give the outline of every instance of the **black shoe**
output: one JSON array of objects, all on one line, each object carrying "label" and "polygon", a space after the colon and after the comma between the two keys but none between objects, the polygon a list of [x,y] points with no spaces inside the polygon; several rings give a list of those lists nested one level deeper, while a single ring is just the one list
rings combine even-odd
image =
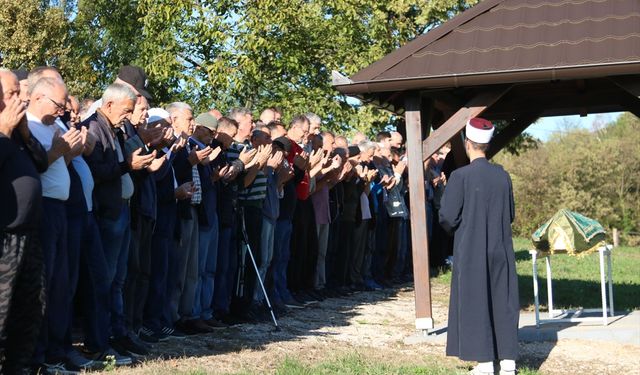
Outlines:
[{"label": "black shoe", "polygon": [[222,329],[227,328],[230,326],[229,325],[214,318],[211,318],[207,320],[204,320],[205,323],[213,329]]},{"label": "black shoe", "polygon": [[192,319],[190,320],[181,320],[176,323],[176,327],[188,335],[192,335],[206,333],[212,333],[213,329],[210,327],[200,319]]},{"label": "black shoe", "polygon": [[128,355],[145,356],[149,354],[148,348],[135,340],[129,336],[125,336],[117,338],[112,338],[110,341],[112,348],[114,349],[122,355]]},{"label": "black shoe", "polygon": [[223,316],[218,319],[229,326],[235,326],[246,323],[247,322],[243,320],[238,318],[237,317],[230,314],[228,314]]},{"label": "black shoe", "polygon": [[314,303],[318,303],[319,301],[305,293],[305,292],[300,291],[293,295],[294,298],[298,301],[305,305],[313,304]]},{"label": "black shoe", "polygon": [[293,299],[284,302],[284,306],[287,308],[294,309],[302,309],[304,308],[304,304],[301,303],[292,298]]},{"label": "black shoe", "polygon": [[319,302],[324,301],[325,297],[323,296],[315,290],[309,290],[305,292],[308,295]]},{"label": "black shoe", "polygon": [[160,341],[160,335],[158,335],[151,330],[145,327],[141,327],[138,331],[137,336],[143,341],[149,343],[156,343]]},{"label": "black shoe", "polygon": [[186,338],[186,335],[181,331],[177,329],[168,327],[163,327],[160,333],[161,335],[165,335],[166,339],[160,339],[160,341],[164,341],[168,339],[174,339],[181,340]]}]

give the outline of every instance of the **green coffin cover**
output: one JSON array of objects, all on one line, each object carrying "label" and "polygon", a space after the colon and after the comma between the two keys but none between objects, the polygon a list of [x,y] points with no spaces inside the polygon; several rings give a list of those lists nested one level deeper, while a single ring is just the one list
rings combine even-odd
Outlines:
[{"label": "green coffin cover", "polygon": [[558,252],[567,253],[570,255],[587,254],[596,250],[605,244],[605,231],[601,224],[594,220],[586,217],[578,213],[570,211],[566,209],[561,209],[549,220],[533,233],[532,240],[535,247],[538,251],[552,254]]}]

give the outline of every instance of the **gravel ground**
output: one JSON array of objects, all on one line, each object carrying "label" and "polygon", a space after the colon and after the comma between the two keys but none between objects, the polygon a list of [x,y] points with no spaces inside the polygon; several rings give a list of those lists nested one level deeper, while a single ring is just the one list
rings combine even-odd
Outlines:
[{"label": "gravel ground", "polygon": [[[275,332],[272,324],[243,325],[225,329],[208,335],[191,336],[183,340],[175,340],[157,344],[154,349],[154,356],[134,367],[115,370],[119,374],[161,374],[198,372],[213,373],[272,373],[287,358],[294,358],[304,363],[314,364],[353,352],[383,362],[417,365],[436,362],[452,369],[453,373],[465,373],[473,364],[446,357],[443,343],[405,345],[402,340],[414,333],[414,297],[412,288],[408,285],[393,290],[357,293],[345,298],[332,298],[292,313],[279,320],[281,331]],[[573,340],[565,340],[560,342],[522,343],[520,363],[543,374],[640,374],[640,346]],[[447,312],[446,299],[447,287],[432,285],[432,293],[434,297],[433,316],[436,323],[445,321]]]}]

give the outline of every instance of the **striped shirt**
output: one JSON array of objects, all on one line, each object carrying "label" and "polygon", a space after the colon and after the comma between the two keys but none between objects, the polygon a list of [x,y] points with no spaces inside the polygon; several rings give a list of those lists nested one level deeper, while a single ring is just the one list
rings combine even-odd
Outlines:
[{"label": "striped shirt", "polygon": [[[248,204],[261,206],[266,196],[267,190],[267,178],[263,171],[258,171],[254,180],[249,186],[239,191],[238,199],[241,204]],[[252,145],[234,142],[227,151],[227,157],[229,161],[232,161],[238,159],[240,153],[245,147],[252,148]]]}]

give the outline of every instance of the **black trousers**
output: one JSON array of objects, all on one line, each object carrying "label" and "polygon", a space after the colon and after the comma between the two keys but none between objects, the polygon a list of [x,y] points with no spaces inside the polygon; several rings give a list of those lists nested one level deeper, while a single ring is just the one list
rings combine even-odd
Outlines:
[{"label": "black trousers", "polygon": [[291,239],[291,254],[287,273],[288,289],[293,292],[304,290],[309,290],[314,288],[315,277],[317,261],[318,246],[317,231],[315,223],[315,218],[311,198],[304,201],[298,199],[294,215]]},{"label": "black trousers", "polygon": [[26,368],[30,363],[39,335],[42,324],[44,312],[44,259],[37,232],[26,234],[13,234],[4,232],[1,234],[2,244],[0,259],[0,373],[18,373],[20,369]]},{"label": "black trousers", "polygon": [[155,220],[139,214],[137,218],[131,219],[136,221],[135,228],[132,229],[129,249],[129,253],[127,275],[124,288],[124,308],[127,328],[135,332],[141,328],[143,320],[145,306],[149,292],[151,275],[152,253],[152,238],[155,225]]}]

